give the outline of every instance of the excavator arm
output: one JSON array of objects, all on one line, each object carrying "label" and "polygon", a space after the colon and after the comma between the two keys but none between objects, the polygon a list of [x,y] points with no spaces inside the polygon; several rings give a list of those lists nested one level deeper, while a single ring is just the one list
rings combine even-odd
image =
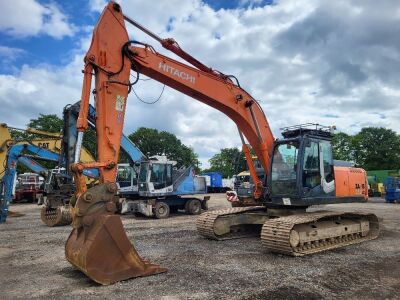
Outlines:
[{"label": "excavator arm", "polygon": [[[179,48],[176,42],[170,39],[162,40],[158,38],[163,46],[177,54],[195,67],[177,61],[156,52],[151,46],[129,40],[124,20],[133,21],[123,15],[120,6],[111,1],[104,10],[94,30],[90,47],[85,57],[84,75],[79,116],[77,123],[78,135],[75,162],[71,167],[76,183],[76,202],[72,210],[73,228],[66,245],[66,256],[68,260],[94,280],[102,284],[107,284],[124,279],[161,273],[167,270],[142,259],[126,237],[120,217],[114,214],[115,210],[117,186],[115,182],[127,96],[133,85],[138,82],[139,74],[144,74],[216,109],[224,113],[237,124],[255,186],[254,197],[259,200],[263,195],[263,184],[256,174],[248,147],[245,143],[244,137],[248,140],[267,174],[269,170],[270,154],[273,147],[274,138],[262,109],[256,100],[241,87],[234,76],[229,76],[207,67]],[[87,117],[89,109],[89,103],[93,74],[95,79],[93,94],[95,100],[98,161],[91,163],[80,163],[79,154],[84,132],[88,127]],[[82,172],[88,168],[97,168],[100,172],[100,185],[87,189]],[[134,83],[129,81],[131,68],[137,73]]]},{"label": "excavator arm", "polygon": [[[256,103],[261,113],[257,115],[253,110],[254,101],[248,93],[240,87],[239,82],[235,76],[225,74],[219,71],[213,69],[205,65],[183,50],[175,40],[171,38],[163,39],[127,16],[123,16],[125,20],[159,42],[164,48],[172,52],[183,59],[199,70],[203,72],[203,76],[207,74],[212,78],[218,77],[223,83],[232,84],[235,79],[236,85],[248,97],[245,106],[250,109],[251,118],[257,134],[258,141],[253,139],[253,146],[255,150],[261,158],[260,160],[266,174],[269,174],[269,153],[272,151],[273,137],[262,109],[256,101]],[[253,195],[256,200],[263,196],[264,185],[258,177],[251,156],[249,146],[246,144],[241,131],[242,122],[238,121],[232,116],[228,114],[233,121],[237,122],[239,133],[242,143],[242,149],[249,167],[250,174],[254,183],[254,188]],[[197,91],[191,91],[189,86],[189,93],[186,94],[215,108],[227,114],[227,110],[218,108],[217,102],[231,102],[231,98],[228,94],[225,98],[212,98],[210,105],[206,100],[207,96],[200,97],[196,97]],[[165,61],[161,61],[158,66],[159,72],[161,68],[166,73],[170,72],[175,77],[180,77],[181,79],[188,80],[195,84],[195,77],[187,76],[178,69],[174,69],[170,66],[166,66]],[[172,78],[171,85],[162,80],[158,80],[177,90],[177,84]],[[152,47],[135,41],[132,41],[127,43],[142,45],[146,48],[154,49]],[[260,122],[265,123],[265,131],[260,129],[260,125],[258,122],[260,114],[262,117]],[[234,99],[238,102],[244,99],[242,94],[239,92]],[[136,64],[132,63],[133,69],[137,71],[139,77],[139,71]],[[203,86],[199,89],[208,91],[208,86]],[[170,59],[172,63],[177,63],[177,61]],[[192,88],[195,90],[200,88],[197,86]],[[265,145],[269,151],[265,151]],[[189,66],[183,64],[184,68]],[[179,91],[185,93],[184,89]],[[245,130],[248,127],[244,126]],[[265,134],[264,139],[262,134]]]},{"label": "excavator arm", "polygon": [[[173,39],[161,39],[129,18],[124,16],[118,4],[111,2],[106,7],[94,31],[91,45],[85,57],[85,65],[81,107],[78,122],[78,128],[81,137],[84,130],[88,127],[86,117],[89,107],[92,72],[95,71],[95,89],[96,109],[98,113],[96,124],[98,136],[99,161],[96,166],[100,168],[102,176],[104,182],[113,182],[115,177],[116,163],[118,159],[126,101],[128,92],[137,81],[139,74],[144,74],[220,111],[232,119],[238,127],[245,153],[249,152],[243,136],[248,140],[253,150],[258,157],[267,175],[269,172],[270,156],[273,146],[274,139],[267,120],[259,103],[239,85],[235,77],[226,75],[207,67],[182,50]],[[125,26],[124,19],[128,21],[152,36],[165,47],[197,67],[195,68],[158,53],[151,46],[135,41],[129,41]],[[258,178],[250,155],[246,155],[251,175],[255,183],[255,199],[261,198],[263,191],[262,182]],[[130,68],[137,72],[137,77],[134,83],[129,82]],[[87,165],[79,164],[78,169],[80,170],[94,165]],[[84,191],[84,185],[79,193]]]},{"label": "excavator arm", "polygon": [[[119,216],[115,214],[117,200],[117,186],[115,182],[127,98],[129,87],[129,77],[131,64],[127,56],[122,55],[122,48],[128,40],[128,35],[125,28],[123,16],[119,5],[110,3],[103,12],[94,30],[90,48],[85,57],[84,75],[79,116],[77,122],[78,136],[76,150],[75,163],[71,165],[76,184],[76,202],[72,210],[72,223],[73,229],[66,243],[65,252],[67,260],[95,281],[102,284],[108,284],[133,277],[146,276],[165,272],[166,270],[141,258],[127,237]],[[90,163],[80,163],[79,154],[84,132],[88,127],[87,117],[89,109],[89,100],[92,87],[92,80],[93,72],[95,78],[94,91],[96,115],[96,124],[98,155],[98,162]],[[86,168],[98,168],[100,172],[100,184],[87,190],[82,173]]]},{"label": "excavator arm", "polygon": [[[74,137],[74,132],[70,132],[64,129],[62,135],[59,133],[52,133],[31,128],[23,129],[11,127],[4,123],[0,124],[0,180],[2,177],[4,172],[5,162],[9,148],[14,145],[19,144],[30,144],[46,150],[48,150],[58,154],[63,151],[72,151],[75,149],[71,141]],[[35,134],[34,138],[12,139],[10,129],[16,130],[20,132]],[[81,157],[82,161],[87,162],[93,161],[94,158],[86,148],[82,147],[81,152]],[[86,175],[92,178],[98,178],[97,170],[87,170]],[[61,157],[68,159],[68,156],[61,153]],[[73,125],[76,132],[76,119]],[[68,166],[70,160],[64,162]],[[66,142],[63,144],[63,139]]]},{"label": "excavator arm", "polygon": [[139,73],[143,74],[208,105],[220,111],[229,117],[234,121],[238,128],[247,162],[255,185],[254,198],[259,199],[263,194],[263,188],[261,180],[257,176],[252,160],[249,149],[243,137],[243,134],[249,142],[267,174],[269,173],[270,161],[270,154],[272,150],[274,139],[267,120],[259,103],[255,100],[243,89],[238,84],[234,84],[229,77],[222,78],[214,73],[202,71],[155,52],[153,48],[147,45],[141,47],[136,44],[136,46],[130,46],[128,55],[131,60],[133,69]]},{"label": "excavator arm", "polygon": [[143,47],[135,46],[129,46],[130,56],[133,62],[132,66],[134,70],[169,86],[220,111],[232,119],[239,128],[239,132],[244,134],[258,157],[264,169],[268,172],[270,159],[269,154],[272,148],[274,140],[270,127],[260,105],[243,89],[228,78],[223,79],[216,75],[199,70],[155,52],[153,48],[147,45]]}]

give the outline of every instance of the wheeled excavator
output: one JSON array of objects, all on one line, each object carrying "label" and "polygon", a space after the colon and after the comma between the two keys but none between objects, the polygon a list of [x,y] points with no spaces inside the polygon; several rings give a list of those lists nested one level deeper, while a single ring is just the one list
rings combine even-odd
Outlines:
[{"label": "wheeled excavator", "polygon": [[[305,255],[372,239],[378,236],[379,226],[377,218],[374,214],[331,212],[305,212],[310,205],[352,202],[365,202],[368,198],[365,171],[358,168],[335,168],[332,163],[331,134],[329,129],[318,126],[314,128],[295,127],[284,130],[283,139],[275,140],[261,106],[253,97],[242,88],[236,77],[222,73],[206,66],[181,49],[174,39],[162,39],[133,20],[123,14],[119,4],[111,2],[104,9],[94,30],[91,44],[85,59],[80,115],[77,124],[79,145],[88,126],[86,117],[92,88],[91,79],[95,77],[94,94],[97,115],[96,124],[98,152],[98,163],[80,163],[78,154],[72,167],[77,187],[73,213],[72,231],[65,245],[66,259],[95,281],[104,285],[129,278],[159,274],[167,270],[141,258],[127,237],[119,216],[115,214],[117,189],[115,178],[127,97],[133,86],[143,74],[214,108],[224,113],[236,123],[254,185],[252,202],[248,206],[204,213],[198,218],[197,227],[200,234],[213,239],[228,238],[255,226],[262,227],[261,234],[262,244],[270,251],[292,255]],[[170,58],[157,52],[152,46],[128,38],[125,21],[140,29],[192,66]],[[98,168],[100,172],[100,184],[88,189],[84,183],[82,172],[86,168]],[[264,170],[263,179],[258,176],[253,164],[249,147],[244,139],[247,139]],[[135,81],[130,82],[130,70],[136,73]]]}]

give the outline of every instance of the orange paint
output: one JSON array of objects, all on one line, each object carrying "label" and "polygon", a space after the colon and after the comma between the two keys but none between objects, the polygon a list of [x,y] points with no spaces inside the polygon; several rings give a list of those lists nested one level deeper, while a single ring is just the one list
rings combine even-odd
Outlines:
[{"label": "orange paint", "polygon": [[[99,162],[96,164],[90,164],[80,163],[73,169],[77,171],[88,168],[94,167],[98,167],[100,172],[100,183],[115,182],[123,126],[128,89],[127,84],[129,83],[130,65],[129,59],[121,54],[121,50],[123,46],[128,40],[128,36],[125,27],[122,13],[117,11],[113,8],[113,3],[110,3],[103,12],[94,30],[90,47],[84,59],[85,63],[84,76],[80,109],[80,113],[77,124],[77,128],[81,132],[86,130],[88,126],[86,117],[88,111],[91,88],[91,78],[95,73],[95,93],[96,123],[98,158]],[[82,193],[87,189],[82,184],[77,190],[77,195]],[[77,177],[82,176],[81,171],[75,173]],[[120,82],[118,83],[112,83],[109,81]],[[81,182],[78,178],[77,182]]]},{"label": "orange paint", "polygon": [[340,197],[349,196],[358,196],[363,195],[365,200],[368,200],[368,185],[366,171],[360,168],[342,167],[334,167],[335,179],[335,184],[336,196]]}]

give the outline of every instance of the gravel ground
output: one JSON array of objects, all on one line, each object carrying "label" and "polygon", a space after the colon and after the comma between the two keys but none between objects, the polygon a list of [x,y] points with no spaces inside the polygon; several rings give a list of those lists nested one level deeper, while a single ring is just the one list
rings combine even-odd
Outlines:
[{"label": "gravel ground", "polygon": [[[381,233],[378,239],[358,245],[301,258],[296,258],[263,252],[259,238],[250,238],[217,242],[204,239],[197,235],[195,225],[196,216],[187,216],[179,213],[166,220],[158,220],[124,216],[123,222],[129,237],[141,255],[169,269],[168,273],[120,282],[110,286],[101,286],[93,282],[67,262],[64,257],[64,244],[71,230],[69,226],[65,227],[50,228],[41,224],[38,205],[29,204],[12,205],[11,210],[26,214],[18,218],[9,218],[6,224],[0,225],[0,287],[2,299],[29,298],[71,298],[78,299],[103,298],[174,299],[267,299],[332,299],[341,298],[364,299],[400,299],[400,204],[386,204],[383,200],[376,198],[365,204],[347,204],[319,207],[314,209],[353,210],[376,213],[381,221]],[[229,206],[222,195],[213,194],[210,201],[210,210]]]}]

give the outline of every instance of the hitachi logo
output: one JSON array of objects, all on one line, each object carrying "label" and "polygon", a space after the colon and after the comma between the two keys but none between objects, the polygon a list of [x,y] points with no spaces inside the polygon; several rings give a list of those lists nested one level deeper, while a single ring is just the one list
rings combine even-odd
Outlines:
[{"label": "hitachi logo", "polygon": [[195,77],[183,71],[181,71],[162,62],[160,62],[159,65],[159,69],[161,69],[165,72],[169,73],[174,76],[177,77],[182,78],[180,79],[186,80],[194,84],[195,82]]}]

